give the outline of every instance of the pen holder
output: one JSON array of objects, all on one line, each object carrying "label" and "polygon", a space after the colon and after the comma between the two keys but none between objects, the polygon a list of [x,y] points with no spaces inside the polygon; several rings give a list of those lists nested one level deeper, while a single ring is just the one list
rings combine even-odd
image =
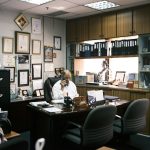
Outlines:
[{"label": "pen holder", "polygon": [[66,107],[69,108],[70,108],[70,107],[72,104],[72,99],[70,97],[66,96],[65,98],[64,96],[64,102]]}]

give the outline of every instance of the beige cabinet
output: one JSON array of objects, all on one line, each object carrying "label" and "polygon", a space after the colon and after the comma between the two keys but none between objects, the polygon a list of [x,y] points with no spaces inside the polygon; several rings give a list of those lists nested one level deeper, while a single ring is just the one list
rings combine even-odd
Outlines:
[{"label": "beige cabinet", "polygon": [[141,34],[150,33],[150,5],[145,5],[147,6],[144,6],[136,8],[133,9],[133,30],[135,33],[136,34]]},{"label": "beige cabinet", "polygon": [[84,17],[82,18],[76,19],[76,32],[77,42],[80,42],[88,40],[88,17]]},{"label": "beige cabinet", "polygon": [[103,38],[111,38],[116,37],[116,13],[106,13],[108,14],[104,14],[102,17],[102,32]]},{"label": "beige cabinet", "polygon": [[128,11],[121,11],[117,12],[117,37],[125,36],[129,36],[133,34],[132,25],[132,11],[130,10],[126,10]]},{"label": "beige cabinet", "polygon": [[102,20],[101,15],[92,15],[94,16],[89,16],[89,40],[95,40],[103,38],[102,37]]}]

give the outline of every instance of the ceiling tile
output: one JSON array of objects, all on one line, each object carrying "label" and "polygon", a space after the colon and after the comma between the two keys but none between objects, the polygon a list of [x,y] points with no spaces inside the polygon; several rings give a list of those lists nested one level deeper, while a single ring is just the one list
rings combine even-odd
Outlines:
[{"label": "ceiling tile", "polygon": [[99,0],[65,0],[79,5],[84,5],[90,3],[97,2]]}]

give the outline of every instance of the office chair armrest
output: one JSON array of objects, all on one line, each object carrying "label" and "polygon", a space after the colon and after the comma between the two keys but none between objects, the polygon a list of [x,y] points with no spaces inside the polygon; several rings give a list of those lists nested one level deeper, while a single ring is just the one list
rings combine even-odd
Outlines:
[{"label": "office chair armrest", "polygon": [[82,128],[82,126],[74,122],[70,121],[67,122],[68,126],[71,126],[76,127],[80,129]]},{"label": "office chair armrest", "polygon": [[122,117],[118,115],[115,115],[115,118],[122,119]]}]

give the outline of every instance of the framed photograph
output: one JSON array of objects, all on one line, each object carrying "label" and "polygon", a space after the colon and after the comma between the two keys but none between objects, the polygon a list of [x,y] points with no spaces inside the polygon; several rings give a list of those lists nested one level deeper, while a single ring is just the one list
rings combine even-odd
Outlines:
[{"label": "framed photograph", "polygon": [[18,54],[30,54],[30,33],[26,32],[23,32],[15,31],[15,52]]},{"label": "framed photograph", "polygon": [[18,55],[18,64],[29,64],[29,55]]},{"label": "framed photograph", "polygon": [[11,53],[9,54],[13,53],[13,43],[14,39],[9,37],[3,37],[2,40],[2,52],[5,53]]},{"label": "framed photograph", "polygon": [[54,36],[54,49],[57,50],[61,50],[61,37],[57,36]]},{"label": "framed photograph", "polygon": [[29,22],[26,17],[22,14],[21,14],[18,16],[17,17],[15,20],[16,24],[18,25],[21,30],[23,30],[29,23]]},{"label": "framed photograph", "polygon": [[35,34],[41,34],[41,19],[39,18],[32,18],[32,33]]},{"label": "framed photograph", "polygon": [[44,46],[44,62],[53,62],[53,48],[52,47]]},{"label": "framed photograph", "polygon": [[22,90],[22,95],[24,96],[28,96],[28,91],[26,90]]},{"label": "framed photograph", "polygon": [[41,41],[39,40],[32,40],[32,54],[36,54],[37,55],[41,54]]},{"label": "framed photograph", "polygon": [[29,70],[18,70],[18,87],[23,86],[28,86],[29,84]]},{"label": "framed photograph", "polygon": [[35,79],[42,79],[42,64],[32,64],[32,77],[33,81]]},{"label": "framed photograph", "polygon": [[15,82],[15,67],[5,67],[5,68],[10,70],[10,82]]}]

